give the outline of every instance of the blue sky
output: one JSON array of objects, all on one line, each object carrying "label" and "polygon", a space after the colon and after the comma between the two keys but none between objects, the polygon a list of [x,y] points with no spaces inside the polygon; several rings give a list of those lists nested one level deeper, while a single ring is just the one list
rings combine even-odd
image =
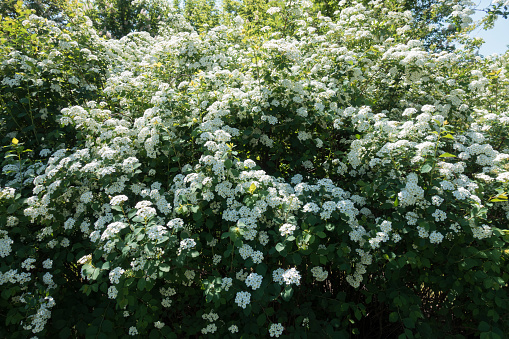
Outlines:
[{"label": "blue sky", "polygon": [[[485,40],[485,42],[480,49],[480,54],[487,56],[493,54],[493,53],[502,54],[508,49],[507,45],[509,45],[509,19],[505,19],[501,16],[495,23],[495,27],[491,30],[486,31],[481,28],[478,28],[471,32],[471,37],[479,37]],[[492,2],[489,0],[477,0],[478,5],[477,8],[485,8]],[[480,20],[483,16],[484,12],[479,11],[471,17],[476,21]]]}]

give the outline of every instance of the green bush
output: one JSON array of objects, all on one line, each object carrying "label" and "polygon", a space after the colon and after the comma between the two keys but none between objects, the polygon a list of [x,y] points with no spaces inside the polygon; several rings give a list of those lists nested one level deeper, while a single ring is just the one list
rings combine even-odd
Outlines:
[{"label": "green bush", "polygon": [[153,338],[208,337],[397,337],[401,338],[460,337],[504,338],[509,331],[508,281],[509,157],[507,97],[508,55],[480,59],[468,51],[430,53],[403,28],[412,19],[409,14],[355,3],[341,11],[337,20],[308,14],[307,2],[282,9],[270,8],[270,15],[290,18],[296,30],[289,36],[268,27],[255,38],[245,29],[248,23],[237,17],[233,26],[219,26],[198,35],[177,19],[166,30],[169,34],[132,33],[119,40],[96,39],[108,68],[103,86],[96,100],[62,109],[59,122],[74,133],[66,135],[74,144],[40,152],[41,161],[23,162],[25,147],[15,140],[6,149],[11,156],[3,169],[5,186],[0,193],[0,267],[2,335],[10,337],[123,337],[128,335]]}]

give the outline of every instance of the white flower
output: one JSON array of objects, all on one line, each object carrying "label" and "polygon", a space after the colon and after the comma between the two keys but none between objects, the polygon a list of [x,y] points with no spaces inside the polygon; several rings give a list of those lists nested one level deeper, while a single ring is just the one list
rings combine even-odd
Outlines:
[{"label": "white flower", "polygon": [[272,323],[270,327],[269,328],[269,333],[271,337],[279,337],[283,332],[284,328],[281,323]]},{"label": "white flower", "polygon": [[281,11],[281,8],[279,7],[272,7],[267,10],[267,14],[272,15],[277,13]]},{"label": "white flower", "polygon": [[158,329],[160,329],[164,327],[165,325],[166,324],[160,321],[156,321],[158,322],[154,322],[154,327]]},{"label": "white flower", "polygon": [[112,299],[116,299],[117,295],[118,295],[118,291],[115,286],[110,286],[108,289],[108,298]]},{"label": "white flower", "polygon": [[113,284],[117,284],[119,283],[119,279],[125,271],[125,270],[119,267],[116,267],[116,268],[110,271],[109,276],[110,282]]},{"label": "white flower", "polygon": [[244,19],[243,21],[242,17],[238,16],[237,15],[234,19],[235,24],[239,27],[241,27],[244,23]]},{"label": "white flower", "polygon": [[245,281],[246,285],[254,290],[258,289],[261,285],[263,278],[264,277],[256,273],[252,273],[250,274],[249,274]]},{"label": "white flower", "polygon": [[179,256],[183,250],[187,250],[192,248],[197,245],[196,244],[195,240],[191,238],[188,238],[181,241],[180,244],[177,255],[178,254]]},{"label": "white flower", "polygon": [[80,198],[80,200],[84,203],[88,203],[92,201],[93,200],[93,196],[92,192],[88,191],[88,192],[83,193]]},{"label": "white flower", "polygon": [[43,260],[42,266],[43,264],[43,268],[47,269],[51,269],[53,264],[53,261],[49,258],[44,261]]},{"label": "white flower", "polygon": [[152,226],[147,229],[147,235],[149,239],[158,241],[162,241],[164,235],[169,232],[164,228],[166,227],[159,225],[154,225],[156,226]]},{"label": "white flower", "polygon": [[[27,271],[32,269],[35,268],[35,267],[36,266],[32,265],[36,260],[32,258],[27,258],[21,265],[21,267]],[[44,269],[45,268],[44,265],[43,265]],[[49,268],[51,268],[50,266]]]},{"label": "white flower", "polygon": [[282,275],[282,277],[284,281],[287,285],[294,284],[296,284],[298,287],[300,284],[300,277],[301,279],[300,273],[294,268],[293,268],[286,270]]},{"label": "white flower", "polygon": [[246,244],[245,244],[239,249],[239,253],[244,260],[251,256],[253,252],[253,251],[252,247]]},{"label": "white flower", "polygon": [[286,223],[282,225],[279,230],[281,234],[281,236],[293,235],[293,233],[296,229],[296,226],[288,223]]},{"label": "white flower", "polygon": [[230,290],[229,289],[232,285],[232,278],[226,277],[222,279],[222,283],[221,288],[225,290],[226,291]]},{"label": "white flower", "polygon": [[119,205],[128,200],[127,196],[123,195],[119,195],[114,197],[110,199],[110,205],[115,206]]},{"label": "white flower", "polygon": [[238,306],[243,308],[244,310],[250,302],[251,294],[248,292],[237,292],[235,300],[235,302]]},{"label": "white flower", "polygon": [[178,218],[176,218],[171,220],[167,223],[167,227],[171,229],[173,229],[177,231],[183,228],[184,227],[184,223],[182,219]]},{"label": "white flower", "polygon": [[431,243],[436,244],[441,243],[444,237],[440,232],[434,231],[429,235],[430,244]]},{"label": "white flower", "polygon": [[317,281],[322,281],[326,280],[328,276],[328,272],[323,269],[322,267],[318,266],[311,268],[311,271],[313,275]]},{"label": "white flower", "polygon": [[282,285],[284,282],[283,275],[285,272],[285,270],[281,268],[277,268],[279,269],[274,270],[272,274],[273,278],[273,281],[278,283]]}]

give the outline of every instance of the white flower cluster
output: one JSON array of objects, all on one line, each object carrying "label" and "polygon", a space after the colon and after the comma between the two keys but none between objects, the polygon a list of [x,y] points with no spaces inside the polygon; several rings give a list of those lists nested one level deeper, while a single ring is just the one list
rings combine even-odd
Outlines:
[{"label": "white flower cluster", "polygon": [[272,323],[269,328],[269,333],[270,337],[278,337],[283,333],[284,329],[284,328],[281,323]]},{"label": "white flower cluster", "polygon": [[215,333],[217,329],[217,326],[214,324],[208,324],[206,327],[201,330],[201,333],[204,334]]},{"label": "white flower cluster", "polygon": [[251,287],[254,290],[258,289],[261,285],[263,278],[263,276],[256,273],[250,273],[247,277],[245,281],[247,287]]},{"label": "white flower cluster", "polygon": [[219,316],[215,313],[212,311],[211,310],[208,314],[206,313],[203,314],[202,317],[204,320],[208,320],[209,322],[213,322],[219,319]]},{"label": "white flower cluster", "polygon": [[284,284],[288,285],[292,284],[296,284],[299,287],[300,283],[301,276],[299,272],[296,268],[292,268],[285,270],[281,268],[275,269],[272,274],[273,280],[273,281],[278,283],[282,285]]},{"label": "white flower cluster", "polygon": [[[129,226],[127,224],[123,222],[114,222],[110,224],[109,224],[102,234],[101,235],[100,240],[103,241],[108,240],[112,237],[117,234],[123,229]],[[91,240],[96,237],[98,233],[92,233],[90,236]]]},{"label": "white flower cluster", "polygon": [[281,234],[281,236],[286,236],[293,235],[293,233],[297,228],[296,226],[288,223],[286,223],[282,225],[279,230]]},{"label": "white flower cluster", "polygon": [[147,229],[147,235],[149,239],[154,240],[157,242],[161,241],[163,240],[163,236],[168,232],[164,226],[158,225],[154,225],[156,226],[152,226]]},{"label": "white flower cluster", "polygon": [[189,238],[182,240],[180,243],[179,250],[178,248],[177,254],[180,255],[182,251],[190,249],[195,247],[196,245],[196,244],[195,240],[191,238]]},{"label": "white flower cluster", "polygon": [[233,283],[232,278],[227,277],[223,277],[225,278],[222,278],[222,283],[221,288],[226,291],[228,291],[230,287],[231,287]]},{"label": "white flower cluster", "polygon": [[21,267],[26,270],[28,271],[36,267],[33,265],[32,265],[36,260],[32,258],[29,258],[22,262]]},{"label": "white flower cluster", "polygon": [[169,228],[177,231],[183,228],[184,227],[184,223],[182,219],[180,218],[176,218],[171,220],[167,223],[167,227]]},{"label": "white flower cluster", "polygon": [[144,219],[149,219],[155,216],[157,213],[156,209],[152,207],[152,202],[148,201],[141,201],[136,204],[135,209],[136,207],[137,211],[136,215]]},{"label": "white flower cluster", "polygon": [[118,291],[116,287],[114,286],[110,286],[108,289],[108,298],[111,299],[116,299],[117,295],[118,295]]},{"label": "white flower cluster", "polygon": [[235,300],[235,302],[238,306],[243,308],[244,309],[246,308],[248,304],[250,304],[251,295],[249,292],[245,292],[243,291],[241,292],[237,292]]},{"label": "white flower cluster", "polygon": [[434,231],[429,235],[429,237],[430,243],[434,244],[438,244],[441,243],[444,237],[440,232]]},{"label": "white flower cluster", "polygon": [[29,317],[30,323],[25,329],[30,330],[34,333],[38,333],[43,330],[47,322],[51,317],[51,313],[50,309],[57,304],[51,296],[47,296],[39,306],[37,312],[33,315]]},{"label": "white flower cluster", "polygon": [[12,251],[12,247],[10,246],[15,242],[8,236],[8,232],[3,230],[0,230],[0,256],[4,258],[8,256],[11,252]]},{"label": "white flower cluster", "polygon": [[125,273],[125,270],[120,267],[116,267],[116,268],[110,271],[109,276],[110,282],[113,284],[118,284],[119,282],[119,280],[123,273]]},{"label": "white flower cluster", "polygon": [[127,196],[123,195],[118,195],[116,196],[111,198],[110,203],[112,206],[116,206],[120,205],[124,202],[128,200]]},{"label": "white flower cluster", "polygon": [[312,273],[314,278],[318,281],[324,281],[327,279],[328,275],[328,271],[324,270],[323,267],[319,266],[316,266],[311,269],[311,273]]},{"label": "white flower cluster", "polygon": [[165,325],[165,323],[160,321],[156,321],[158,322],[154,322],[154,327],[158,329],[162,329]]},{"label": "white flower cluster", "polygon": [[407,175],[405,188],[398,194],[398,198],[400,203],[402,207],[414,205],[420,200],[424,197],[424,190],[418,186],[418,177],[416,173],[411,173]]}]

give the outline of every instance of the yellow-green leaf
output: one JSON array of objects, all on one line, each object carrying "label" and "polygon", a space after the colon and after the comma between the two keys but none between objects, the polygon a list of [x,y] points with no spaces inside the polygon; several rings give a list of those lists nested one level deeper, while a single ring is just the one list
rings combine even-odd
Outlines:
[{"label": "yellow-green leaf", "polygon": [[508,199],[507,192],[503,192],[493,197],[488,201],[493,202],[500,202],[507,201]]},{"label": "yellow-green leaf", "polygon": [[445,157],[456,157],[455,155],[448,153],[444,153],[439,156],[440,158]]},{"label": "yellow-green leaf", "polygon": [[256,189],[256,186],[253,182],[250,186],[248,191],[252,194]]}]

